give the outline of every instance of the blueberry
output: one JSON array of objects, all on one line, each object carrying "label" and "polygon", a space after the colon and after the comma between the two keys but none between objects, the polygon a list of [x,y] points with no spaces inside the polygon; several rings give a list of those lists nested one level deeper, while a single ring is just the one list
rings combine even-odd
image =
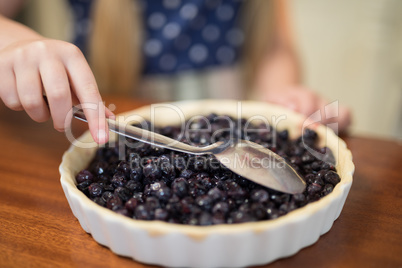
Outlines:
[{"label": "blueberry", "polygon": [[168,202],[168,204],[166,204],[165,208],[168,212],[168,213],[174,217],[180,218],[179,217],[184,214],[182,214],[182,205],[178,202]]},{"label": "blueberry", "polygon": [[162,174],[160,169],[157,165],[153,163],[150,163],[145,166],[144,165],[143,172],[144,176],[150,180],[151,181],[155,181],[160,178]]},{"label": "blueberry", "polygon": [[204,177],[200,179],[200,183],[208,190],[212,188],[216,185],[216,183],[212,178],[208,177]]},{"label": "blueberry", "polygon": [[301,203],[305,201],[305,199],[306,199],[304,194],[302,193],[298,193],[300,194],[294,194],[292,197],[293,201]]},{"label": "blueberry", "polygon": [[198,183],[194,183],[196,184],[189,184],[189,195],[195,198],[202,195],[206,194],[207,191],[205,187],[202,185]]},{"label": "blueberry", "polygon": [[334,187],[333,185],[328,183],[327,185],[326,183],[321,193],[323,197],[324,196],[325,196],[332,192]]},{"label": "blueberry", "polygon": [[187,222],[188,225],[199,225],[199,220],[197,216],[193,215],[194,216],[191,216]]},{"label": "blueberry", "polygon": [[277,209],[273,208],[268,208],[266,211],[266,212],[268,219],[275,219],[279,217],[279,213]]},{"label": "blueberry", "polygon": [[310,163],[314,161],[315,159],[315,157],[309,153],[307,152],[303,154],[301,158],[302,162],[302,163],[306,164],[304,163]]},{"label": "blueberry", "polygon": [[206,195],[203,195],[196,198],[195,203],[202,209],[207,211],[211,210],[213,202],[212,198],[210,196]]},{"label": "blueberry", "polygon": [[318,171],[322,169],[322,163],[321,165],[320,161],[315,161],[311,163],[311,169],[315,171]]},{"label": "blueberry", "polygon": [[187,195],[188,193],[188,183],[186,179],[182,177],[179,177],[172,182],[171,186],[173,193],[180,197],[183,197]]},{"label": "blueberry", "polygon": [[142,202],[144,202],[145,198],[143,193],[141,192],[137,192],[139,193],[134,193],[133,196],[133,198],[135,198],[141,201]]},{"label": "blueberry", "polygon": [[339,183],[341,179],[340,178],[338,174],[336,172],[332,171],[328,171],[324,176],[324,180],[328,183],[332,184],[334,186]]},{"label": "blueberry", "polygon": [[195,200],[191,197],[184,197],[180,202],[180,210],[182,214],[189,214],[193,212],[195,204],[194,201]]},{"label": "blueberry", "polygon": [[300,165],[304,162],[302,162],[302,158],[299,156],[291,156],[290,159],[290,163],[294,164],[295,165]]},{"label": "blueberry", "polygon": [[231,214],[231,219],[233,223],[240,223],[251,222],[256,221],[256,218],[255,218],[249,214],[250,213],[240,211],[236,211]]},{"label": "blueberry", "polygon": [[143,186],[141,182],[134,180],[130,180],[126,183],[125,187],[133,193],[135,192],[139,192],[143,190]]},{"label": "blueberry", "polygon": [[208,195],[214,202],[218,200],[223,200],[227,197],[226,196],[223,191],[222,191],[217,187],[213,187],[215,188],[210,189],[207,194],[208,194]]},{"label": "blueberry", "polygon": [[212,222],[214,225],[219,224],[224,224],[226,221],[225,215],[224,217],[223,215],[218,213],[219,214],[214,214],[212,217]]},{"label": "blueberry", "polygon": [[161,166],[161,170],[163,175],[169,177],[174,177],[175,175],[175,170],[173,165],[168,162],[162,162]]},{"label": "blueberry", "polygon": [[319,193],[322,189],[322,186],[318,184],[314,183],[311,184],[307,186],[307,191],[309,195],[310,196],[314,196],[314,195]]},{"label": "blueberry", "polygon": [[289,201],[290,199],[290,195],[288,194],[276,193],[274,193],[270,195],[270,200],[271,200],[276,204],[280,205],[281,204]]},{"label": "blueberry", "polygon": [[116,194],[113,194],[107,201],[107,208],[114,210],[118,207],[119,209],[122,206],[123,202],[121,198]]},{"label": "blueberry", "polygon": [[167,210],[166,209],[158,208],[155,210],[154,217],[155,220],[166,221],[168,218],[169,214]]},{"label": "blueberry", "polygon": [[138,167],[132,168],[130,172],[129,176],[131,180],[138,181],[140,182],[142,178],[143,174],[142,168],[139,165]]},{"label": "blueberry", "polygon": [[92,182],[93,180],[93,176],[91,172],[87,170],[83,170],[79,172],[76,176],[77,185],[78,184],[79,184],[83,182],[89,181]]},{"label": "blueberry", "polygon": [[184,158],[177,155],[174,157],[173,164],[175,169],[179,172],[183,172],[187,168],[186,161]]},{"label": "blueberry", "polygon": [[212,209],[212,213],[215,214],[220,214],[224,216],[228,214],[229,212],[229,205],[225,202],[222,201],[215,204]]},{"label": "blueberry", "polygon": [[147,197],[145,201],[145,203],[147,207],[151,211],[156,210],[154,209],[160,208],[160,204],[159,200],[155,197]]},{"label": "blueberry", "polygon": [[279,131],[278,136],[279,138],[284,141],[287,141],[289,137],[289,133],[288,130],[284,130],[280,132]]},{"label": "blueberry", "polygon": [[318,137],[317,133],[313,130],[309,129],[305,129],[304,133],[303,134],[303,138],[309,140],[316,141]]},{"label": "blueberry", "polygon": [[97,162],[93,170],[95,175],[96,174],[97,176],[102,175],[106,172],[108,165],[109,164],[105,161],[100,161],[98,162]]},{"label": "blueberry", "polygon": [[118,187],[114,190],[114,194],[120,197],[120,199],[124,202],[125,202],[131,198],[131,196],[130,192],[127,188],[123,187]]},{"label": "blueberry", "polygon": [[156,182],[149,185],[149,186],[152,193],[152,194],[156,192],[164,186],[162,182]]},{"label": "blueberry", "polygon": [[91,200],[93,201],[97,204],[103,207],[107,204],[106,203],[101,197],[95,197]]},{"label": "blueberry", "polygon": [[269,200],[269,196],[268,192],[263,189],[257,189],[259,190],[254,190],[251,194],[251,200],[254,202],[260,203],[264,203],[268,201]]},{"label": "blueberry", "polygon": [[[140,143],[134,148],[125,147],[127,160],[119,160],[122,147],[118,145],[108,146],[99,149],[89,167],[76,175],[77,188],[97,204],[104,206],[120,214],[142,220],[158,220],[181,224],[202,225],[239,223],[260,220],[274,219],[331,193],[335,185],[340,182],[340,177],[336,172],[335,159],[330,149],[326,147],[321,148],[317,147],[318,136],[315,131],[308,129],[297,140],[289,140],[288,130],[279,131],[263,124],[254,125],[253,129],[259,129],[258,133],[246,132],[244,124],[248,121],[243,118],[238,119],[210,114],[208,118],[213,135],[195,131],[209,125],[206,120],[192,121],[192,133],[183,133],[178,126],[156,127],[147,122],[147,129],[151,127],[165,135],[177,140],[185,142],[191,141],[203,146],[222,140],[225,144],[234,142],[231,138],[248,139],[274,151],[284,158],[304,179],[307,185],[306,190],[300,194],[289,195],[263,187],[224,168],[214,156],[195,156],[183,153],[173,152],[146,144]],[[322,159],[318,159],[307,150],[305,145],[321,154]]]},{"label": "blueberry", "polygon": [[204,226],[208,225],[212,225],[213,223],[213,219],[211,214],[207,212],[203,212],[199,217],[199,225]]},{"label": "blueberry", "polygon": [[167,202],[171,196],[171,189],[166,186],[163,186],[154,193],[154,196],[158,198],[159,200],[163,202]]},{"label": "blueberry", "polygon": [[124,186],[127,181],[125,177],[122,173],[116,173],[113,177],[111,181],[111,183],[115,188]]},{"label": "blueberry", "polygon": [[111,198],[113,197],[113,193],[109,191],[105,191],[105,193],[104,191],[101,197],[104,202],[106,202]]},{"label": "blueberry", "polygon": [[320,185],[320,186],[324,186],[324,182],[322,178],[317,176],[312,182],[313,185],[314,183]]},{"label": "blueberry", "polygon": [[316,175],[315,175],[311,173],[310,173],[306,175],[305,176],[304,178],[307,183],[310,184],[316,179]]},{"label": "blueberry", "polygon": [[206,158],[200,157],[196,157],[194,160],[194,164],[193,162],[194,168],[197,172],[198,171],[206,169],[206,163],[207,163],[205,159]]},{"label": "blueberry", "polygon": [[289,212],[294,209],[294,203],[290,203],[286,202],[288,203],[284,203],[279,206],[279,213],[280,215],[284,215],[288,213]]},{"label": "blueberry", "polygon": [[134,211],[137,206],[143,202],[140,199],[136,198],[132,197],[134,198],[130,198],[125,204],[125,208],[129,210],[130,211]]},{"label": "blueberry", "polygon": [[118,164],[117,169],[117,170],[126,176],[129,176],[130,174],[131,169],[130,167],[130,163],[129,163],[126,161],[122,161]]},{"label": "blueberry", "polygon": [[247,194],[245,190],[239,186],[236,182],[229,182],[226,186],[228,196],[229,196],[236,200],[244,198],[246,195]]},{"label": "blueberry", "polygon": [[180,175],[180,177],[186,178],[187,179],[191,178],[194,173],[193,171],[189,169],[186,169],[182,171]]},{"label": "blueberry", "polygon": [[131,213],[125,208],[121,208],[114,210],[115,212],[121,215],[129,217],[131,216]]},{"label": "blueberry", "polygon": [[267,218],[267,214],[265,206],[261,203],[253,203],[250,207],[250,211],[254,217],[258,220],[262,220]]},{"label": "blueberry", "polygon": [[88,186],[89,195],[92,197],[98,197],[102,195],[103,191],[103,187],[98,183],[93,183]]},{"label": "blueberry", "polygon": [[324,180],[324,176],[326,175],[328,171],[326,170],[321,170],[319,171],[318,171],[316,175],[317,177],[322,179],[323,180]]},{"label": "blueberry", "polygon": [[134,216],[136,219],[143,220],[152,220],[153,216],[151,212],[148,207],[143,204],[139,204],[135,209]]},{"label": "blueberry", "polygon": [[103,187],[104,187],[104,191],[108,191],[113,192],[115,188],[112,184],[104,184]]},{"label": "blueberry", "polygon": [[77,188],[81,191],[86,195],[90,195],[89,194],[88,188],[91,183],[91,181],[89,180],[85,181],[84,181],[78,184],[77,183]]}]

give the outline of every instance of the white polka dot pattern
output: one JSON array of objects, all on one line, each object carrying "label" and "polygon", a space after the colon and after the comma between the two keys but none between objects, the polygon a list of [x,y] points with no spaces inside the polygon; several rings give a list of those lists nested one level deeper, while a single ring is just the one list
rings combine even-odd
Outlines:
[{"label": "white polka dot pattern", "polygon": [[[179,0],[163,0],[163,7],[167,9],[175,9],[179,7],[181,3],[181,1]],[[152,0],[150,1],[154,1],[156,0]]]},{"label": "white polka dot pattern", "polygon": [[171,22],[171,23],[166,24],[163,29],[163,36],[168,39],[172,39],[176,37],[180,34],[180,26],[179,24],[175,22]]},{"label": "white polka dot pattern", "polygon": [[183,19],[190,20],[195,18],[198,12],[198,10],[197,6],[191,3],[186,3],[180,10],[180,15]]},{"label": "white polka dot pattern", "polygon": [[216,10],[216,15],[219,20],[223,21],[227,21],[233,18],[234,14],[234,12],[233,8],[229,5],[220,5]]},{"label": "white polka dot pattern", "polygon": [[166,17],[163,13],[157,12],[151,14],[148,19],[148,26],[152,29],[156,30],[161,28],[161,27],[165,25],[166,21]]},{"label": "white polka dot pattern", "polygon": [[218,39],[220,35],[220,31],[218,27],[215,25],[207,25],[202,31],[202,36],[204,39],[205,40],[209,42],[213,42],[217,40]]},{"label": "white polka dot pattern", "polygon": [[156,39],[150,39],[152,40],[147,40],[145,44],[144,51],[146,55],[150,57],[154,57],[158,55],[162,50],[162,45],[161,41],[160,41]]},{"label": "white polka dot pattern", "polygon": [[[244,42],[244,33],[238,25],[238,16],[244,0],[131,0],[136,1],[143,18],[144,34],[142,49],[144,56],[144,74],[171,74],[186,70],[205,69],[215,66],[230,65],[236,62],[239,58],[240,49]],[[71,3],[75,21],[74,28],[76,35],[74,43],[85,52],[87,37],[92,28],[90,18],[91,8],[95,0],[67,0]]]},{"label": "white polka dot pattern", "polygon": [[192,46],[189,51],[189,59],[196,63],[202,63],[208,56],[208,51],[206,46],[202,44],[196,44]]}]

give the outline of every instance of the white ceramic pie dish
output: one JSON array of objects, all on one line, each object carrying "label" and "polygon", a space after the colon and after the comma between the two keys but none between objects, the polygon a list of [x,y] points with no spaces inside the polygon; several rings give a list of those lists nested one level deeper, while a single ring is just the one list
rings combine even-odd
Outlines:
[{"label": "white ceramic pie dish", "polygon": [[[88,132],[81,136],[65,153],[60,167],[61,184],[73,213],[85,231],[91,234],[98,243],[108,247],[118,255],[130,257],[140,262],[172,267],[241,267],[268,263],[280,258],[291,256],[303,248],[315,243],[321,235],[329,231],[333,223],[340,215],[351,186],[354,167],[351,154],[342,140],[330,129],[320,125],[315,129],[320,138],[320,145],[329,147],[333,152],[337,161],[336,167],[342,181],[335,187],[332,193],[318,201],[305,206],[273,220],[229,225],[201,226],[180,225],[156,221],[146,221],[134,220],[97,205],[76,188],[75,175],[89,164],[97,148]],[[304,120],[301,116],[283,108],[265,103],[249,101],[240,102],[228,100],[201,100],[177,102],[172,106],[165,104],[149,106],[125,113],[118,117],[119,120],[134,121],[149,119],[160,125],[173,125],[183,116],[187,118],[196,115],[206,115],[211,112],[239,117],[249,118],[262,115],[270,120],[276,117],[285,115],[286,119],[280,120],[276,128],[289,130],[291,137],[295,137],[301,133],[301,126]]]}]

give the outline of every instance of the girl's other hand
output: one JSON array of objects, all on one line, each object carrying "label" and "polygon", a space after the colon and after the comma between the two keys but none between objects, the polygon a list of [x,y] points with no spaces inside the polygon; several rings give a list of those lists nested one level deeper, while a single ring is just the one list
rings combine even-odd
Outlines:
[{"label": "girl's other hand", "polygon": [[[335,119],[337,126],[337,130],[341,133],[346,131],[351,122],[351,113],[349,109],[343,106],[328,105],[331,103],[324,99],[310,89],[300,86],[292,86],[281,89],[266,91],[264,97],[265,101],[281,105],[302,114],[308,118],[320,109],[321,113],[322,119],[319,123],[330,126],[334,126],[328,123],[333,123]],[[337,118],[332,119],[335,114]]]}]

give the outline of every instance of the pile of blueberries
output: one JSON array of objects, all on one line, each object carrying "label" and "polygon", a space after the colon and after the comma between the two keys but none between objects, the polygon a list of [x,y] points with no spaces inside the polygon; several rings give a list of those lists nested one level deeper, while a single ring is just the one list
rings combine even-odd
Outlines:
[{"label": "pile of blueberries", "polygon": [[[267,147],[286,159],[307,183],[306,190],[300,194],[286,194],[261,186],[242,177],[225,168],[212,156],[196,156],[157,147],[125,138],[114,144],[110,144],[98,149],[94,158],[87,169],[80,171],[76,176],[77,188],[99,205],[131,218],[141,220],[156,220],[179,224],[200,225],[229,224],[275,219],[307,204],[316,201],[332,192],[333,188],[341,181],[336,171],[333,154],[328,147],[317,148],[318,137],[315,131],[308,129],[297,139],[289,140],[288,130],[278,131],[266,124],[248,124],[246,120],[211,114],[203,118],[187,122],[184,133],[181,127],[171,126],[160,128],[153,126],[147,121],[142,126],[177,140],[199,146],[205,146],[217,141],[227,141],[238,138],[252,141]],[[249,131],[251,125],[254,131]],[[320,160],[313,155],[319,155]]]}]

